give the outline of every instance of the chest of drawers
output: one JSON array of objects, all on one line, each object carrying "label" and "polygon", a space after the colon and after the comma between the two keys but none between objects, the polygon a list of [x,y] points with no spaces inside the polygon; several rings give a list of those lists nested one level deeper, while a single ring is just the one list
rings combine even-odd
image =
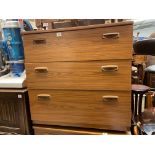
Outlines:
[{"label": "chest of drawers", "polygon": [[45,134],[48,128],[54,126],[84,128],[102,129],[124,131],[128,130],[130,126],[130,119],[131,92],[130,94],[131,86],[131,75],[132,41],[132,21],[112,24],[96,25],[57,29],[53,30],[30,32],[24,32],[23,35],[25,54],[25,60],[27,79],[27,85],[29,90],[30,106],[32,120],[34,129],[38,128],[35,126],[41,125],[43,130],[45,126]]}]

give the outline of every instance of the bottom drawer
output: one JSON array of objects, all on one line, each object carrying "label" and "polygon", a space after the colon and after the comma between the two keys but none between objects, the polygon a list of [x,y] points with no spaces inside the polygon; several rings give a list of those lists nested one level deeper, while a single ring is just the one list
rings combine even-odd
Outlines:
[{"label": "bottom drawer", "polygon": [[99,130],[87,129],[71,128],[73,129],[69,128],[55,127],[39,127],[35,126],[33,128],[34,130],[34,134],[37,135],[108,135],[106,134],[111,135],[128,135],[131,133],[129,132],[123,132],[109,131]]},{"label": "bottom drawer", "polygon": [[78,91],[64,90],[66,91],[60,90],[29,90],[30,103],[31,117],[34,125],[35,124],[57,125],[64,126],[81,127],[88,128],[105,129],[125,131],[130,127],[131,121],[130,113],[131,93],[128,91]]}]

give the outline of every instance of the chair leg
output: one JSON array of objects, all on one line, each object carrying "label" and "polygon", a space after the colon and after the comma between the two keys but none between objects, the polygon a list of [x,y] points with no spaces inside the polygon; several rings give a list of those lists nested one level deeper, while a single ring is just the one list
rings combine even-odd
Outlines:
[{"label": "chair leg", "polygon": [[134,118],[134,93],[132,92],[131,105],[132,118],[133,121]]},{"label": "chair leg", "polygon": [[139,97],[139,101],[138,106],[139,106],[138,110],[138,114],[141,115],[142,111],[142,104],[143,94],[140,94]]},{"label": "chair leg", "polygon": [[135,105],[134,103],[135,109],[134,114],[135,112],[135,118],[137,115],[137,105],[138,99],[138,95],[139,94],[135,93],[135,103],[134,101]]}]

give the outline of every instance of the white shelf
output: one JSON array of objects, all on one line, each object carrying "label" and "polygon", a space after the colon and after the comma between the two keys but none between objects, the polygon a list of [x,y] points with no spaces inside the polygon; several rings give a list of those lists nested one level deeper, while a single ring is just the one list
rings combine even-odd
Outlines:
[{"label": "white shelf", "polygon": [[21,77],[12,77],[10,73],[1,77],[0,78],[0,88],[22,88],[26,86],[25,82],[26,78],[26,76],[25,71]]}]

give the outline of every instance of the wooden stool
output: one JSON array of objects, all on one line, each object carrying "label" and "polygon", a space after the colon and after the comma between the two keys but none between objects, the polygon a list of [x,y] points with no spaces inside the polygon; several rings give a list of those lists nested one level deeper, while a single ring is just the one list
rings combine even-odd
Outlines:
[{"label": "wooden stool", "polygon": [[137,84],[133,84],[132,87],[132,101],[131,106],[132,114],[132,118],[134,118],[139,115],[141,115],[142,111],[142,99],[144,94],[147,93],[150,88],[150,87],[143,85]]},{"label": "wooden stool", "polygon": [[143,95],[149,91],[147,90],[151,89],[147,86],[139,84],[132,84],[132,95],[131,108],[132,112],[131,125],[131,133],[135,135],[143,134],[141,132],[140,126],[142,124],[140,123],[141,121],[140,117],[142,113],[142,103]]}]

